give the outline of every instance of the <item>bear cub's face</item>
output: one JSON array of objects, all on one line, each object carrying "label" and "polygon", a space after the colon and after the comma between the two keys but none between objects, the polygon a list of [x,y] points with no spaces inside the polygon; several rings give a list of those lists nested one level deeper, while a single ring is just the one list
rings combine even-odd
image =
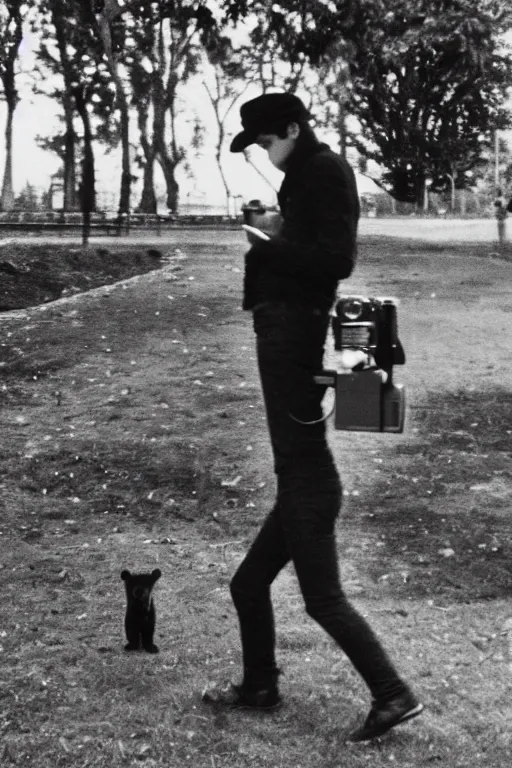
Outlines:
[{"label": "bear cub's face", "polygon": [[137,612],[146,613],[150,610],[152,601],[151,596],[153,587],[156,582],[161,576],[161,570],[155,569],[149,574],[139,574],[131,573],[127,570],[121,571],[121,578],[124,579],[127,598],[129,607]]}]

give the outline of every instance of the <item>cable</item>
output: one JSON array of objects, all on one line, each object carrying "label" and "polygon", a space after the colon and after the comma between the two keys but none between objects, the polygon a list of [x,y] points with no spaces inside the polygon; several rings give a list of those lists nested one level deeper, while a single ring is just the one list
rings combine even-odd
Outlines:
[{"label": "cable", "polygon": [[336,404],[336,399],[334,398],[332,407],[330,411],[325,415],[321,418],[316,420],[310,421],[303,421],[295,417],[289,412],[289,416],[295,421],[303,425],[313,425],[321,423],[326,421],[334,412]]}]

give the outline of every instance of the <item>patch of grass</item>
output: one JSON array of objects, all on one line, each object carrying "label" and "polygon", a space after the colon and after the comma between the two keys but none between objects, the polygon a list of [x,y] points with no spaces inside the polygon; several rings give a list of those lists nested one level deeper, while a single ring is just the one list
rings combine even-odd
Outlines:
[{"label": "patch of grass", "polygon": [[[475,563],[462,557],[442,526],[451,524],[475,543],[475,524],[488,525],[482,510],[505,522],[510,457],[499,430],[510,427],[507,393],[436,393],[415,412],[418,439],[407,437],[394,454],[387,450],[385,464],[392,472],[375,485],[373,472],[349,506],[340,540],[340,568],[356,577],[370,571],[374,580],[354,594],[357,607],[366,615],[428,707],[421,718],[368,745],[346,746],[345,735],[368,714],[369,694],[344,656],[306,615],[291,567],[281,574],[273,592],[284,708],[273,715],[213,712],[201,703],[200,692],[207,681],[236,678],[242,666],[237,618],[229,596],[229,581],[248,546],[252,532],[272,503],[272,466],[252,350],[250,321],[239,312],[238,278],[227,266],[239,265],[239,255],[206,246],[189,249],[194,256],[179,280],[166,281],[164,274],[109,294],[84,297],[74,305],[4,317],[4,355],[19,347],[26,362],[3,374],[0,521],[0,764],[9,768],[94,768],[98,767],[195,768],[383,768],[393,763],[404,768],[426,768],[432,765],[501,767],[508,765],[511,748],[508,663],[500,633],[509,602],[481,602]],[[163,575],[155,590],[158,656],[124,653],[122,567],[144,570],[159,566]],[[387,260],[387,278],[400,278],[407,257],[394,259],[395,246],[372,244],[369,263]],[[413,265],[419,281],[432,281],[432,258]],[[374,470],[371,458],[363,456],[356,471]],[[456,555],[446,558],[436,551],[451,542]],[[496,552],[478,551],[493,569]],[[472,491],[468,485],[489,485],[488,491]],[[493,505],[497,494],[504,494],[500,511]]]},{"label": "patch of grass", "polygon": [[510,513],[512,502],[512,394],[504,389],[431,393],[415,412],[414,420],[419,430],[418,439],[397,449],[386,457],[387,477],[351,503],[351,509],[362,517],[365,531],[380,542],[371,564],[371,573],[374,579],[391,579],[399,594],[413,596],[434,595],[457,601],[510,596],[512,588],[512,534],[510,526]]},{"label": "patch of grass", "polygon": [[424,254],[462,255],[488,258],[492,257],[509,261],[512,260],[512,243],[506,241],[498,248],[496,244],[471,242],[464,243],[453,241],[437,242],[386,236],[372,236],[368,235],[360,239],[361,249],[368,253],[373,259],[380,260],[382,252],[387,252],[393,255],[402,252],[420,255]]}]

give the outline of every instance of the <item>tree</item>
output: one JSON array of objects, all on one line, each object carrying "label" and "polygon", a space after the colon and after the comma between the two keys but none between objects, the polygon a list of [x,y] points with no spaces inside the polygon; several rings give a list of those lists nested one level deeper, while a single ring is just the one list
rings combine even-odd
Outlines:
[{"label": "tree", "polygon": [[[132,93],[132,105],[136,108],[141,152],[137,154],[136,160],[143,169],[143,190],[138,210],[149,213],[156,213],[157,205],[154,184],[154,170],[160,147],[165,149],[166,115],[165,82],[168,63],[168,58],[164,38],[164,21],[159,15],[160,6],[152,3],[147,5],[135,5],[131,7],[134,24],[129,33],[129,41],[133,50],[126,58],[126,62]],[[176,191],[171,181],[167,186],[168,190],[167,201],[171,209],[177,206]]]},{"label": "tree", "polygon": [[[56,87],[48,94],[44,87],[34,84],[35,92],[50,95],[61,102],[63,110],[64,133],[52,138],[37,137],[41,146],[57,153],[63,163],[63,211],[74,211],[77,205],[76,154],[77,135],[74,125],[75,104],[72,91],[75,80],[72,54],[68,47],[68,41],[71,36],[68,27],[69,10],[64,0],[40,0],[38,9],[39,13],[34,21],[33,28],[42,37],[37,60],[53,73],[62,77],[64,87]],[[39,65],[35,73],[43,84],[46,80]],[[52,50],[52,42],[55,38],[56,51]]]},{"label": "tree", "polygon": [[15,198],[13,208],[18,210],[27,211],[35,211],[40,210],[40,206],[36,189],[28,180],[19,195]]},{"label": "tree", "polygon": [[489,16],[489,3],[437,2],[423,3],[431,15],[423,13],[420,26],[410,4],[404,1],[394,3],[394,10],[382,15],[378,29],[362,31],[359,38],[354,35],[354,50],[351,63],[352,88],[348,105],[360,123],[362,136],[353,135],[352,139],[360,153],[384,166],[383,186],[398,198],[421,205],[427,180],[433,191],[443,191],[455,183],[462,187],[467,181],[466,173],[475,166],[495,127],[505,127],[509,118],[504,107],[507,89],[512,82],[512,64],[508,55],[499,49],[496,32],[498,27],[495,16]]},{"label": "tree", "polygon": [[[77,144],[80,140],[75,124],[76,115],[81,119],[83,140],[81,165],[90,164],[85,176],[94,187],[94,159],[93,140],[103,141],[109,148],[117,145],[120,139],[123,147],[123,169],[119,202],[119,209],[123,212],[129,210],[130,183],[129,144],[127,106],[122,84],[116,83],[117,71],[116,52],[122,40],[123,27],[116,24],[116,8],[112,9],[110,0],[99,8],[89,0],[37,0],[39,13],[34,25],[35,32],[39,35],[40,43],[38,51],[38,83],[34,89],[62,102],[65,134],[50,138],[51,148],[59,154],[61,142],[64,165],[64,210],[73,210],[76,205],[76,180],[75,176]],[[55,76],[48,82],[55,83],[49,92],[46,83],[48,69]],[[84,202],[83,179],[81,185],[80,204]],[[91,192],[86,197],[91,205],[95,195]]]},{"label": "tree", "polygon": [[317,96],[316,103],[322,105],[320,123],[327,127],[337,127],[341,155],[346,158],[347,143],[348,139],[346,122],[351,85],[349,61],[349,48],[345,40],[338,40],[330,45],[320,58],[315,69],[315,74],[317,82],[316,92]]},{"label": "tree", "polygon": [[48,95],[58,98],[63,105],[66,130],[64,137],[65,187],[68,195],[66,205],[72,205],[75,192],[75,153],[77,138],[74,119],[77,114],[82,126],[82,142],[81,177],[78,194],[78,201],[84,216],[83,240],[85,245],[89,238],[91,213],[95,210],[95,176],[94,139],[100,139],[111,145],[118,141],[120,131],[115,112],[117,93],[105,57],[105,50],[92,9],[88,4],[88,0],[39,0],[40,15],[38,19],[41,41],[37,54],[42,74],[48,71],[57,76],[50,81],[55,84]]},{"label": "tree", "polygon": [[120,21],[122,10],[116,0],[84,0],[92,8],[93,14],[89,19],[93,30],[97,30],[102,41],[109,71],[115,85],[117,100],[117,104],[120,114],[120,128],[122,151],[122,169],[119,208],[119,215],[129,214],[130,210],[131,173],[130,165],[129,112],[128,101],[118,67],[118,59],[117,55],[120,51],[121,43],[125,36]]},{"label": "tree", "polygon": [[[449,183],[450,153],[458,149],[455,159],[459,180],[464,178],[462,171],[474,161],[477,149],[477,137],[505,124],[506,116],[503,107],[507,87],[511,84],[510,57],[499,50],[498,35],[511,21],[512,9],[507,0],[424,0],[413,4],[406,0],[325,0],[310,3],[305,0],[281,0],[269,7],[267,23],[281,57],[295,63],[304,55],[312,66],[319,66],[332,48],[344,41],[348,55],[350,89],[347,107],[359,120],[363,136],[352,138],[364,155],[381,163],[386,169],[383,180],[384,187],[399,199],[421,202],[427,176],[438,189]],[[242,0],[225,0],[223,6],[227,19],[234,23],[248,15],[254,6]]]},{"label": "tree", "polygon": [[222,36],[206,49],[206,57],[209,64],[212,82],[208,83],[207,79],[203,79],[203,85],[207,93],[215,117],[217,128],[217,133],[215,149],[215,157],[224,188],[226,199],[226,206],[227,214],[230,215],[230,201],[232,194],[223,166],[223,153],[226,137],[226,121],[236,103],[243,95],[251,83],[247,81],[247,74],[244,64],[245,59],[243,51],[235,51],[230,40],[227,36]]},{"label": "tree", "polygon": [[6,158],[0,198],[0,210],[8,210],[12,208],[14,203],[12,172],[12,153],[13,119],[16,107],[19,101],[19,95],[16,86],[16,64],[20,45],[23,38],[23,27],[24,19],[28,10],[28,4],[23,0],[5,0],[0,7],[0,80],[2,84],[4,97],[7,105],[7,117],[5,131],[5,154]]},{"label": "tree", "polygon": [[185,160],[186,152],[179,139],[180,92],[191,76],[197,72],[201,57],[200,47],[215,31],[216,27],[213,16],[206,3],[199,0],[155,0],[143,3],[138,0],[133,0],[126,5],[135,22],[129,32],[132,51],[124,60],[130,76],[133,104],[137,110],[142,153],[138,159],[144,170],[144,188],[140,208],[153,209],[156,205],[153,186],[153,171],[155,160],[160,164],[167,188],[167,205],[170,211],[177,212],[179,205],[179,187],[176,177],[176,169]]},{"label": "tree", "polygon": [[[250,7],[250,25],[246,33],[247,40],[236,49],[231,51],[231,58],[226,59],[228,66],[224,67],[227,77],[234,76],[228,70],[230,59],[239,67],[235,77],[243,78],[245,88],[249,85],[257,85],[262,93],[277,89],[295,93],[300,90],[308,108],[312,108],[315,101],[314,90],[305,86],[305,82],[311,83],[314,74],[305,54],[294,49],[294,32],[286,16],[281,13],[281,7],[272,0],[255,0]],[[252,148],[244,149],[244,158],[275,193],[274,186],[254,162]],[[285,44],[281,31],[282,24],[289,38]]]}]

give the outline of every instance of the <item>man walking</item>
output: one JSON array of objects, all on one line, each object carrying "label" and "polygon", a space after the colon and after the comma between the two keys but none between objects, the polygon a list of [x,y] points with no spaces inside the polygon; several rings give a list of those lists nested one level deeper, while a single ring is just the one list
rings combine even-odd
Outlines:
[{"label": "man walking", "polygon": [[287,562],[293,561],[308,614],[335,640],[368,685],[373,702],[365,723],[348,737],[353,741],[364,741],[381,735],[391,728],[418,715],[423,708],[395,668],[365,619],[350,605],[340,586],[334,526],[342,501],[342,487],[326,438],[321,403],[325,390],[314,383],[314,375],[322,369],[325,340],[338,281],[349,277],[355,264],[359,203],[354,174],[347,162],[318,140],[308,122],[310,116],[301,100],[289,93],[269,93],[245,103],[241,109],[242,131],[234,138],[230,151],[239,152],[255,142],[265,149],[273,165],[286,173],[278,196],[283,219],[281,230],[268,241],[254,239],[246,258],[243,307],[253,312],[259,368],[277,479],[276,502],[231,582],[231,592],[240,623],[244,670],[243,682],[205,691],[204,701],[221,706],[273,709],[281,702],[278,686],[279,670],[276,663],[274,620],[270,595],[270,585]]}]

